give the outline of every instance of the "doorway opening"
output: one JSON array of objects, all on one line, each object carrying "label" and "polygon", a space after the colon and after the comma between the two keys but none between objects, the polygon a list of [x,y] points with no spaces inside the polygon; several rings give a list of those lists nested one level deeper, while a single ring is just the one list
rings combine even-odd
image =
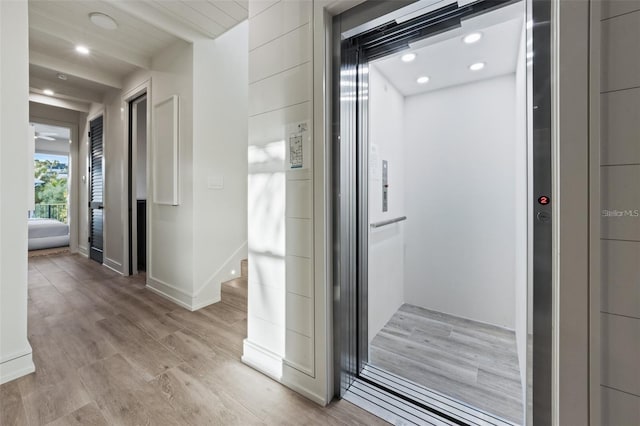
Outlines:
[{"label": "doorway opening", "polygon": [[335,224],[335,300],[336,394],[383,416],[412,424],[437,421],[446,424],[547,424],[550,414],[550,286],[550,172],[548,10],[541,2],[521,1],[479,1],[474,3],[419,1],[374,17],[370,8],[358,7],[334,19],[334,49],[340,52],[335,66],[334,111],[339,149],[334,152]]},{"label": "doorway opening", "polygon": [[29,236],[28,247],[30,251],[70,247],[71,229],[70,224],[76,220],[71,211],[71,157],[72,129],[65,126],[33,122],[34,153],[33,162],[33,198],[29,215],[28,232]]},{"label": "doorway opening", "polygon": [[128,130],[129,160],[129,180],[128,184],[129,192],[129,206],[128,210],[129,230],[129,274],[133,275],[146,271],[147,259],[147,142],[147,96],[146,92],[128,101],[129,126]]}]

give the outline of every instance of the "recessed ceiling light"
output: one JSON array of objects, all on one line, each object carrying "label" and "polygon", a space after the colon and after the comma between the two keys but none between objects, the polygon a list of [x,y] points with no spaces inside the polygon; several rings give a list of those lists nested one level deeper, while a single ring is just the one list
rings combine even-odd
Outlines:
[{"label": "recessed ceiling light", "polygon": [[103,13],[98,12],[94,12],[89,14],[89,18],[91,22],[95,25],[104,29],[110,30],[114,30],[118,28],[117,22],[110,16]]},{"label": "recessed ceiling light", "polygon": [[57,75],[58,80],[59,79],[65,81],[67,80],[67,76],[65,74],[59,73]]},{"label": "recessed ceiling light", "polygon": [[426,84],[430,80],[428,76],[421,76],[415,81],[420,84]]},{"label": "recessed ceiling light", "polygon": [[418,56],[414,53],[408,53],[403,55],[402,54],[401,60],[406,63],[411,62],[416,59],[416,56]]},{"label": "recessed ceiling light", "polygon": [[468,44],[472,44],[478,42],[482,37],[482,33],[478,32],[474,32],[467,35],[463,38],[464,43]]},{"label": "recessed ceiling light", "polygon": [[75,49],[78,53],[85,55],[87,55],[91,52],[90,51],[86,46],[81,45],[77,45]]},{"label": "recessed ceiling light", "polygon": [[533,52],[529,52],[526,54],[526,58],[529,59],[533,58],[534,54]]},{"label": "recessed ceiling light", "polygon": [[53,96],[55,94],[53,90],[49,89],[45,89],[44,91],[43,89],[43,93],[48,96]]},{"label": "recessed ceiling light", "polygon": [[483,62],[477,62],[479,63],[475,63],[469,66],[469,69],[473,71],[477,71],[481,70],[485,67],[485,63]]}]

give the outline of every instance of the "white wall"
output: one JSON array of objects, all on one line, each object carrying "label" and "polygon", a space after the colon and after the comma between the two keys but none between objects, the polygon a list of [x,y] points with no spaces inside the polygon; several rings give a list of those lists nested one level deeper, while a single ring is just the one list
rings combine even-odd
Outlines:
[{"label": "white wall", "polygon": [[34,371],[30,345],[27,339],[27,231],[28,187],[32,182],[27,175],[28,147],[26,141],[29,135],[28,126],[29,119],[28,90],[28,15],[27,2],[4,2],[0,3],[0,94],[0,178],[0,192],[2,199],[0,206],[0,383],[4,383]]},{"label": "white wall", "polygon": [[405,227],[406,245],[405,298],[413,304],[430,309],[513,329],[515,325],[516,240],[515,213],[517,208],[515,183],[517,175],[516,163],[514,110],[515,98],[515,78],[513,74],[407,98],[405,105],[405,145],[406,193],[412,195],[405,200],[407,219]]},{"label": "white wall", "polygon": [[[241,24],[215,40],[192,43],[178,42],[153,57],[150,71],[138,71],[124,78],[123,90],[109,94],[105,100],[105,265],[124,274],[128,274],[128,175],[127,100],[150,83],[147,105],[152,130],[154,119],[153,106],[173,95],[179,95],[179,206],[154,205],[153,194],[144,191],[152,186],[152,172],[147,183],[140,175],[147,167],[143,160],[151,158],[154,142],[153,130],[147,141],[147,151],[139,148],[138,159],[137,193],[147,197],[148,243],[147,285],[150,289],[191,310],[220,301],[220,283],[240,274],[240,260],[246,257],[246,211],[247,67],[247,24]],[[223,189],[210,188],[218,176],[223,179]],[[92,108],[91,117],[100,111]]]},{"label": "white wall", "polygon": [[[149,287],[186,306],[190,306],[194,288],[193,254],[194,242],[193,220],[194,216],[193,187],[193,45],[180,42],[153,58],[151,75],[152,83],[150,108],[152,108],[151,120],[152,128],[154,119],[153,106],[173,95],[179,95],[179,206],[158,205],[153,203],[152,194],[148,199],[149,221],[147,278]],[[153,150],[154,135],[152,131],[150,150]]]},{"label": "white wall", "polygon": [[124,248],[125,240],[123,231],[127,225],[123,211],[128,207],[126,203],[128,190],[126,178],[127,160],[127,142],[123,136],[124,129],[123,125],[126,111],[121,109],[125,107],[121,100],[121,92],[114,92],[105,98],[104,107],[103,130],[104,168],[104,189],[103,195],[104,205],[103,218],[104,234],[103,261],[106,266],[123,273],[127,267],[124,260]]},{"label": "white wall", "polygon": [[149,214],[148,281],[162,287],[163,294],[175,297],[189,298],[193,291],[192,266],[193,234],[190,227],[193,219],[192,186],[192,152],[193,64],[192,45],[184,42],[178,42],[153,57],[151,71],[138,71],[125,78],[122,90],[112,92],[107,95],[103,106],[97,104],[93,105],[88,115],[89,120],[103,112],[104,116],[104,150],[105,160],[104,227],[105,231],[104,264],[123,274],[128,274],[127,240],[128,228],[128,139],[127,135],[128,115],[127,97],[151,79],[151,95],[148,100],[148,105],[159,102],[174,94],[180,95],[180,149],[179,153],[180,193],[180,205],[176,207],[170,206],[159,206],[149,202],[148,206]]},{"label": "white wall", "polygon": [[194,43],[193,112],[193,175],[194,211],[193,221],[194,245],[193,249],[194,291],[194,306],[201,306],[219,301],[221,283],[240,274],[240,261],[247,257],[247,186],[248,46],[248,22],[243,22],[214,40]]},{"label": "white wall", "polygon": [[[369,224],[405,215],[405,170],[404,111],[405,97],[371,63],[369,72]],[[380,331],[405,300],[404,287],[404,231],[405,223],[398,223],[375,229],[369,228],[369,258],[368,295],[369,299],[368,328],[369,342]],[[382,160],[388,160],[388,212],[382,212]]]}]

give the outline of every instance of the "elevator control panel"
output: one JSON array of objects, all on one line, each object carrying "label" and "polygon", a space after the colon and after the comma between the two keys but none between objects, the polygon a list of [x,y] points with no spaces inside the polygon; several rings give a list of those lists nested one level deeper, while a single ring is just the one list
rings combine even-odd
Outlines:
[{"label": "elevator control panel", "polygon": [[382,162],[382,211],[387,213],[388,209],[388,163],[385,159]]}]

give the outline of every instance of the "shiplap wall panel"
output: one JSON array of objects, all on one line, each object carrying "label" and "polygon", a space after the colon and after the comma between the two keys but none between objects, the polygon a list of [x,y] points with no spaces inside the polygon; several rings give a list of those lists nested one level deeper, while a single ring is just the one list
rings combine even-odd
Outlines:
[{"label": "shiplap wall panel", "polygon": [[[283,0],[255,15],[250,19],[249,50],[252,51],[256,48],[284,35],[293,30],[303,25],[310,23],[311,19],[312,3],[310,0],[305,0],[291,1]],[[311,49],[311,42],[307,47]]]},{"label": "shiplap wall panel", "polygon": [[257,115],[249,118],[249,146],[262,146],[280,141],[284,141],[286,132],[285,123],[300,122],[304,120],[311,115],[312,111],[310,101],[305,103]]},{"label": "shiplap wall panel", "polygon": [[286,274],[287,290],[291,293],[311,298],[313,294],[313,279],[312,275],[313,269],[312,260],[308,258],[290,255],[286,257]]},{"label": "shiplap wall panel", "polygon": [[602,426],[611,426],[640,425],[640,402],[638,397],[609,388],[603,387],[602,392],[603,409],[602,410]]},{"label": "shiplap wall panel", "polygon": [[286,206],[286,215],[290,218],[311,218],[313,205],[312,198],[313,191],[310,180],[306,179],[302,180],[290,180],[287,181]]},{"label": "shiplap wall panel", "polygon": [[640,318],[640,286],[636,284],[640,282],[640,243],[633,241],[604,240],[601,245],[602,269],[601,307],[603,312]]},{"label": "shiplap wall panel", "polygon": [[302,26],[250,52],[249,57],[250,68],[249,73],[249,79],[250,83],[254,82],[275,74],[285,69],[289,69],[301,64],[311,61],[312,51],[307,47],[310,42],[311,33],[309,29],[309,23]]},{"label": "shiplap wall panel", "polygon": [[640,106],[640,0],[605,0],[602,7],[601,106],[601,274],[601,413],[603,425],[640,425],[640,369],[637,364],[640,359],[640,219],[637,215],[640,204]]},{"label": "shiplap wall panel", "polygon": [[640,86],[640,12],[634,12],[603,21],[602,26],[602,75],[602,90],[606,92],[616,90],[623,90]]},{"label": "shiplap wall panel", "polygon": [[607,239],[629,240],[640,241],[640,218],[635,215],[635,211],[640,210],[640,165],[617,165],[601,167],[601,198],[603,210],[607,212],[602,218],[601,232],[603,237]]},{"label": "shiplap wall panel", "polygon": [[602,19],[606,19],[628,13],[640,10],[640,0],[604,0],[602,10]]},{"label": "shiplap wall panel", "polygon": [[602,126],[601,130],[602,138],[601,160],[603,165],[614,164],[640,164],[640,88],[604,93],[601,100]]},{"label": "shiplap wall panel", "polygon": [[310,100],[312,88],[308,83],[312,75],[310,62],[296,67],[274,75],[271,77],[256,82],[250,85],[249,114],[251,116],[287,107],[305,102]]},{"label": "shiplap wall panel", "polygon": [[601,327],[603,348],[602,359],[602,384],[637,396],[640,395],[640,369],[638,365],[640,358],[640,320],[633,318],[608,314],[602,314]]},{"label": "shiplap wall panel", "polygon": [[[264,351],[282,357],[282,363],[311,377],[315,375],[314,342],[315,297],[313,290],[313,174],[312,168],[313,142],[304,148],[304,169],[291,170],[281,153],[289,149],[289,139],[296,124],[306,121],[308,128],[305,138],[313,134],[312,91],[313,87],[312,58],[313,48],[312,1],[249,1],[249,171],[249,264],[255,263],[249,276],[248,342]],[[269,246],[278,256],[273,256],[268,270],[263,267]],[[269,190],[268,198],[259,196],[268,181],[278,181]],[[269,333],[272,342],[256,333]],[[277,236],[265,231],[279,229]]]}]

